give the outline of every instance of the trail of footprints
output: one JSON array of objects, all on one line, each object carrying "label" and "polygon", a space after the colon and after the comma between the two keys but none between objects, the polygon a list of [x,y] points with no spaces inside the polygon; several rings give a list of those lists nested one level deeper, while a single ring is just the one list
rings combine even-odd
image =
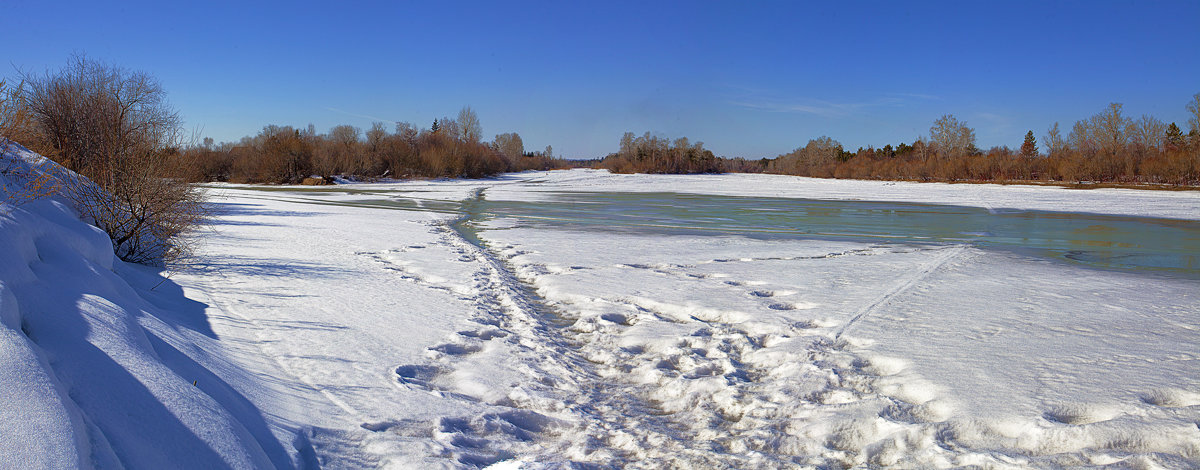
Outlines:
[{"label": "trail of footprints", "polygon": [[[520,394],[533,398],[493,402],[499,411],[472,416],[446,417],[431,426],[430,435],[444,447],[443,455],[467,466],[483,466],[518,455],[535,455],[543,462],[615,464],[645,467],[707,465],[762,465],[850,463],[864,461],[849,438],[815,441],[807,436],[813,432],[795,421],[808,422],[830,404],[843,407],[871,401],[881,416],[916,421],[911,405],[881,398],[872,388],[870,367],[821,334],[817,322],[798,322],[785,332],[754,332],[718,322],[700,322],[672,344],[622,345],[621,330],[643,321],[672,321],[650,309],[632,306],[557,327],[528,305],[538,299],[520,298],[524,292],[509,285],[520,281],[445,227],[438,227],[444,243],[455,251],[459,261],[481,265],[475,275],[475,295],[460,297],[475,304],[480,328],[459,332],[459,339],[430,347],[430,363],[400,365],[394,370],[399,383],[475,403],[476,397],[454,390],[454,384],[439,380],[453,372],[457,363],[483,350],[486,341],[506,341],[530,375]],[[791,310],[795,305],[777,300],[793,292],[756,289],[752,283],[725,281],[729,286],[746,288],[746,296],[762,299],[768,309]],[[416,274],[378,254],[365,254],[401,273],[402,278],[437,289],[462,292]],[[632,269],[651,269],[665,275],[704,276],[687,273],[686,266],[628,265]],[[385,424],[365,423],[363,428],[381,432],[395,429]],[[393,251],[392,255],[425,247],[416,245]],[[772,348],[793,341],[798,347]],[[829,257],[864,253],[833,253]]]},{"label": "trail of footprints", "polygon": [[[951,405],[933,396],[898,392],[896,377],[905,373],[904,367],[883,359],[867,360],[847,351],[848,342],[834,339],[830,324],[814,320],[798,321],[784,331],[756,331],[753,326],[699,320],[680,326],[691,331],[666,344],[624,342],[623,331],[644,321],[679,322],[669,316],[638,305],[613,304],[613,311],[591,318],[553,319],[538,308],[540,299],[499,261],[459,238],[452,230],[439,225],[443,242],[454,250],[459,261],[478,264],[473,295],[461,297],[475,304],[479,328],[458,332],[459,339],[430,347],[430,363],[400,365],[394,370],[399,383],[477,404],[479,399],[440,380],[491,341],[503,341],[526,379],[505,398],[488,403],[495,411],[467,416],[447,416],[427,426],[428,435],[443,446],[442,456],[465,466],[481,467],[517,456],[531,456],[541,463],[561,465],[612,465],[634,468],[765,467],[804,465],[831,468],[929,464],[967,451],[954,431],[944,424]],[[796,293],[763,289],[751,282],[725,280],[727,286],[745,289],[745,296],[761,300],[768,310],[793,310],[805,304],[779,301]],[[656,266],[630,264],[627,268],[652,270],[663,275],[705,278],[682,265]],[[1046,419],[1069,424],[1085,422],[1077,409],[1048,410]],[[1167,406],[1200,400],[1166,393],[1146,395],[1145,402]],[[448,287],[409,275],[377,255],[371,255],[410,280],[441,290]],[[363,423],[367,430],[389,432],[396,428],[386,423]],[[823,257],[870,255],[870,249],[835,253]]]}]

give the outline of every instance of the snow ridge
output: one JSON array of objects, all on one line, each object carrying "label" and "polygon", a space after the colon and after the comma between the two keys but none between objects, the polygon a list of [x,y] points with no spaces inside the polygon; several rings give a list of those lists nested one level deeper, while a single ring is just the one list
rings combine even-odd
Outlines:
[{"label": "snow ridge", "polygon": [[263,468],[292,465],[291,459],[279,444],[257,410],[223,378],[239,371],[221,360],[221,349],[203,323],[203,306],[184,297],[176,286],[154,270],[116,260],[109,237],[95,227],[84,223],[67,202],[28,185],[51,178],[78,178],[58,165],[13,143],[0,157],[0,184],[7,193],[34,197],[0,202],[0,383],[0,397],[6,405],[0,413],[0,451],[7,465],[22,468]]}]

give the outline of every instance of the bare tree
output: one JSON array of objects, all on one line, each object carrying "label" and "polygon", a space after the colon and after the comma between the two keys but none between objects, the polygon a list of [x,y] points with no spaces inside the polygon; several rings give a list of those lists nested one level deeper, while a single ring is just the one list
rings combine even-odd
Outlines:
[{"label": "bare tree", "polygon": [[523,142],[520,136],[516,133],[504,133],[496,136],[494,142],[497,150],[512,162],[518,161],[524,154]]},{"label": "bare tree", "polygon": [[366,131],[366,141],[369,151],[374,152],[382,143],[387,136],[388,132],[384,123],[378,122],[374,122],[369,130]]},{"label": "bare tree", "polygon": [[1061,135],[1058,122],[1055,122],[1048,130],[1044,140],[1047,147],[1047,154],[1052,157],[1060,156],[1067,151],[1068,145]]},{"label": "bare tree", "polygon": [[834,162],[842,151],[843,147],[841,143],[827,136],[822,136],[815,139],[811,139],[804,148],[800,149],[797,153],[801,162],[810,165],[821,165]]},{"label": "bare tree", "polygon": [[326,143],[334,154],[341,172],[351,174],[361,174],[363,169],[360,146],[360,128],[348,125],[338,125],[331,129],[326,139]]},{"label": "bare tree", "polygon": [[914,153],[915,153],[921,156],[921,160],[924,161],[929,159],[929,143],[927,139],[923,136],[918,136],[913,145]]},{"label": "bare tree", "polygon": [[1133,122],[1122,114],[1122,103],[1110,103],[1106,110],[1090,118],[1091,129],[1100,149],[1112,156],[1124,151],[1129,142],[1129,135],[1127,131]]},{"label": "bare tree", "polygon": [[931,138],[936,149],[943,158],[955,158],[967,155],[975,146],[975,131],[949,113],[937,119],[930,129]]},{"label": "bare tree", "polygon": [[142,72],[133,72],[78,57],[58,73],[23,77],[29,86],[21,95],[28,105],[38,136],[39,150],[83,177],[64,181],[64,190],[74,201],[79,211],[108,234],[118,257],[131,262],[156,264],[180,255],[184,248],[180,236],[201,220],[203,206],[200,192],[184,182],[166,177],[166,157],[179,146],[182,127],[177,112],[167,104],[165,92],[157,80]]},{"label": "bare tree", "polygon": [[407,122],[397,122],[395,126],[395,135],[410,145],[415,145],[419,132],[417,128],[413,123]]},{"label": "bare tree", "polygon": [[1068,140],[1072,149],[1077,152],[1085,156],[1090,156],[1095,154],[1098,150],[1097,140],[1095,137],[1092,122],[1088,120],[1080,120],[1074,124],[1071,131],[1068,136]]},{"label": "bare tree", "polygon": [[1186,105],[1186,109],[1191,113],[1188,121],[1190,131],[1197,134],[1200,134],[1200,93],[1198,93],[1193,96],[1191,101]]},{"label": "bare tree", "polygon": [[461,139],[460,127],[458,122],[447,117],[444,117],[439,120],[434,120],[437,127],[436,129],[431,129],[432,133],[448,136],[454,139]]},{"label": "bare tree", "polygon": [[467,143],[476,144],[481,141],[483,132],[480,122],[475,112],[468,106],[460,110],[457,121],[459,133],[459,138]]},{"label": "bare tree", "polygon": [[368,165],[364,158],[362,146],[360,139],[360,129],[349,125],[339,125],[331,128],[328,134],[316,137],[314,141],[313,170],[323,176],[362,174]]},{"label": "bare tree", "polygon": [[1163,149],[1167,126],[1165,123],[1149,115],[1143,115],[1140,119],[1133,121],[1128,128],[1128,133],[1137,153],[1142,157],[1148,151],[1160,151]]},{"label": "bare tree", "polygon": [[619,152],[618,153],[622,155],[631,155],[635,150],[635,143],[636,135],[631,132],[625,132],[620,140]]}]

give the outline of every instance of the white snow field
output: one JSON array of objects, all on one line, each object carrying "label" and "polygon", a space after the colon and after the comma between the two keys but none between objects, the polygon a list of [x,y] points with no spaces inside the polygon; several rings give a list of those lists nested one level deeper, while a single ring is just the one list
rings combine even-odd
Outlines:
[{"label": "white snow field", "polygon": [[[5,328],[0,453],[25,467],[577,468],[1017,468],[1040,467],[1196,468],[1200,460],[1200,193],[841,181],[760,175],[652,176],[573,170],[523,173],[479,181],[445,180],[308,187],[209,186],[215,214],[212,227],[197,235],[198,255],[185,266],[162,273],[113,260],[104,239],[55,200],[0,206],[0,306]],[[960,218],[983,227],[953,228]],[[853,200],[890,202],[860,207]]]}]

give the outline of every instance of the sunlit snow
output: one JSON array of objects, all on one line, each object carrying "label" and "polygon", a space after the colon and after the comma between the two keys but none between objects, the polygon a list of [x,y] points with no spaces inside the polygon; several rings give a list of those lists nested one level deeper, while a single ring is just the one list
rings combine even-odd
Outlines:
[{"label": "sunlit snow", "polygon": [[[209,186],[215,218],[200,234],[197,258],[171,272],[165,287],[151,288],[157,274],[111,260],[84,226],[53,201],[4,209],[0,234],[17,244],[3,251],[9,260],[0,287],[7,363],[3,392],[31,412],[4,414],[4,435],[49,436],[43,466],[137,464],[190,455],[188,448],[148,450],[155,432],[207,442],[206,461],[238,466],[449,468],[534,468],[594,464],[641,468],[902,466],[915,468],[1104,466],[1190,468],[1200,465],[1200,272],[1195,258],[1200,229],[1200,196],[1195,193],[819,180],[763,175],[647,176],[573,170],[524,173],[477,181],[445,180],[305,187]],[[929,220],[903,213],[923,204],[942,218],[939,227],[906,227],[907,221]],[[970,212],[984,226],[954,231],[957,214]],[[77,311],[59,326],[40,305]],[[147,407],[143,431],[120,412]],[[1016,219],[1032,220],[1027,241],[1011,235]],[[874,232],[872,218],[885,216],[898,228]],[[783,212],[747,217],[755,204]],[[629,209],[657,197],[659,209]],[[45,291],[50,276],[69,286]],[[857,201],[862,206],[836,206],[818,201]]]}]

